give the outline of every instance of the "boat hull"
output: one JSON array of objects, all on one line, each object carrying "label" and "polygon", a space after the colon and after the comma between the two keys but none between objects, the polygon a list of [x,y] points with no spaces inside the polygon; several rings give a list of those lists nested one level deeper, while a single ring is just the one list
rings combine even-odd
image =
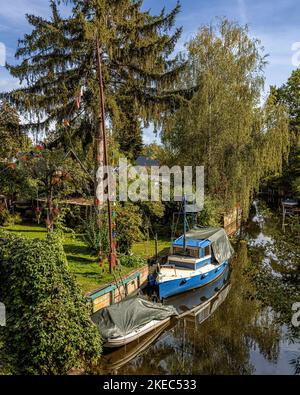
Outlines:
[{"label": "boat hull", "polygon": [[184,277],[172,279],[167,281],[157,282],[159,297],[161,300],[169,297],[175,295],[183,293],[193,289],[202,287],[214,281],[222,275],[228,266],[228,261],[225,261],[212,270],[205,273],[205,276],[201,273],[188,277]]},{"label": "boat hull", "polygon": [[171,317],[169,317],[165,319],[160,321],[154,320],[140,328],[125,336],[116,338],[109,339],[108,338],[104,344],[104,347],[109,348],[116,348],[121,347],[130,343],[138,339],[148,333],[154,330],[163,326],[171,321]]}]

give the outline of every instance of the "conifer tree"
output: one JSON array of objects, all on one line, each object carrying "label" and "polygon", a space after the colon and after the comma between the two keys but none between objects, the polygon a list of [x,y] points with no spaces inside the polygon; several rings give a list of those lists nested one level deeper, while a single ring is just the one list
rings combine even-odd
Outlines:
[{"label": "conifer tree", "polygon": [[[79,135],[84,144],[93,140],[96,128],[100,121],[99,98],[96,69],[95,48],[95,38],[99,37],[102,52],[103,72],[107,119],[116,139],[124,151],[135,156],[140,152],[142,144],[141,132],[143,122],[146,126],[149,122],[160,123],[164,114],[174,108],[181,99],[182,94],[189,95],[190,91],[174,89],[176,84],[186,63],[177,57],[170,57],[181,34],[180,28],[169,34],[180,8],[179,3],[169,14],[164,10],[158,15],[154,16],[148,11],[141,11],[142,0],[72,0],[73,8],[70,17],[62,17],[59,10],[59,2],[51,0],[50,5],[52,14],[50,19],[27,14],[27,20],[34,29],[20,41],[16,56],[21,62],[15,66],[7,66],[13,76],[25,83],[25,87],[9,92],[6,96],[18,109],[31,115],[31,129],[38,131],[49,129],[54,121],[72,129],[72,139]],[[77,97],[77,105],[73,104]]]}]

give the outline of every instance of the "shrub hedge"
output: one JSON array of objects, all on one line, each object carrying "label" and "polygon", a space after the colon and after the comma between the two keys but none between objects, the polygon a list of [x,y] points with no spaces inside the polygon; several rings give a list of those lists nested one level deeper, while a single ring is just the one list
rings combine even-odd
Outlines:
[{"label": "shrub hedge", "polygon": [[28,239],[0,231],[0,301],[6,305],[6,327],[1,328],[0,351],[0,359],[2,363],[2,370],[8,367],[13,374],[65,374],[72,368],[82,368],[87,369],[93,364],[97,362],[102,350],[100,334],[90,319],[89,309],[74,278],[70,273],[61,242],[58,236],[50,235],[46,240]]}]

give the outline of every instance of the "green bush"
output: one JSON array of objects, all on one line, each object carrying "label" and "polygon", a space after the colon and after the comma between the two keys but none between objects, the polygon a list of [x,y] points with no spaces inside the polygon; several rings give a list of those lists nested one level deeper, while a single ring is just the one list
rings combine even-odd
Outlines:
[{"label": "green bush", "polygon": [[140,256],[132,255],[125,255],[125,254],[120,256],[121,265],[126,267],[130,267],[134,268],[144,266],[142,265],[146,265],[147,261],[141,257]]},{"label": "green bush", "polygon": [[7,325],[1,333],[4,346],[0,350],[0,359],[5,366],[9,366],[12,373],[17,374],[66,374],[72,367],[88,369],[91,364],[97,362],[101,352],[101,338],[99,332],[90,319],[89,309],[74,278],[69,272],[65,255],[61,242],[57,235],[49,235],[46,240],[28,239],[9,234],[2,231],[0,235],[0,300],[5,304],[7,312]]},{"label": "green bush", "polygon": [[293,191],[295,198],[300,199],[300,177],[297,177],[292,183],[292,184]]},{"label": "green bush", "polygon": [[[120,253],[129,253],[135,241],[140,241],[144,236],[141,230],[143,225],[142,215],[138,206],[130,203],[126,203],[124,204],[116,204],[113,209],[113,219],[115,223],[115,239],[117,251]],[[107,255],[109,250],[109,244],[108,221],[107,212],[105,209],[101,214],[100,222],[101,226],[98,225],[96,213],[92,211],[87,220],[83,221],[84,233],[84,240],[88,247],[94,252],[98,254],[101,246],[101,250],[104,255]]]},{"label": "green bush", "polygon": [[55,221],[54,231],[62,238],[64,238],[65,234],[71,234],[71,236],[75,238],[75,231],[67,225],[67,219],[66,219],[69,213],[69,209],[67,208],[62,208],[60,211],[59,209],[59,213]]},{"label": "green bush", "polygon": [[137,205],[130,203],[126,203],[122,205],[120,204],[115,206],[116,216],[116,239],[117,249],[120,253],[129,254],[131,250],[133,243],[142,240],[144,236],[142,232],[143,222],[142,214],[140,209]]},{"label": "green bush", "polygon": [[85,242],[90,249],[95,255],[99,255],[101,250],[104,255],[107,255],[109,250],[108,235],[108,226],[106,214],[101,216],[101,227],[98,226],[96,213],[92,212],[86,220],[82,221],[84,234],[83,233],[83,238]]},{"label": "green bush", "polygon": [[0,208],[0,226],[9,226],[17,224],[20,224],[22,221],[22,219],[19,213],[11,214],[8,210],[4,208]]},{"label": "green bush", "polygon": [[9,211],[6,209],[2,207],[0,207],[0,226],[4,226],[4,225],[6,222],[9,216]]},{"label": "green bush", "polygon": [[65,226],[69,228],[73,229],[79,232],[82,231],[82,221],[81,208],[78,206],[70,206],[62,209],[61,211],[64,211],[64,216]]}]

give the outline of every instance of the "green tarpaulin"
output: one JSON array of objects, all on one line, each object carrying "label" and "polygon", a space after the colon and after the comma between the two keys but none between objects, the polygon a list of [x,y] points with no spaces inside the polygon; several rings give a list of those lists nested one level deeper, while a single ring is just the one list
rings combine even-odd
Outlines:
[{"label": "green tarpaulin", "polygon": [[92,315],[92,321],[95,323],[104,339],[113,339],[128,335],[133,331],[142,327],[153,320],[163,320],[167,318],[178,314],[176,310],[173,306],[167,306],[157,303],[153,303],[141,297],[133,297],[119,303],[100,310]]}]

